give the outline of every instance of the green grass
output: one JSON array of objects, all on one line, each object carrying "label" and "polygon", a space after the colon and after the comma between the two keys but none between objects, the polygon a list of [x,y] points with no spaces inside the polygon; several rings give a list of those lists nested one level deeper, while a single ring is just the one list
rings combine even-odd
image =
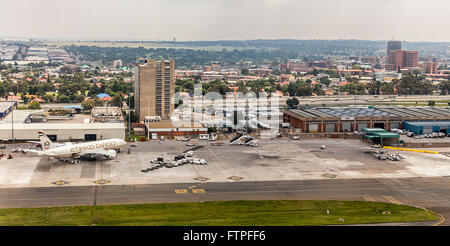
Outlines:
[{"label": "green grass", "polygon": [[[317,225],[346,224],[396,222],[428,221],[440,219],[437,215],[432,212],[413,207],[385,203],[350,201],[271,201],[231,201],[188,203],[173,203],[129,205],[84,206],[68,207],[34,208],[0,209],[0,226],[85,226],[92,225],[111,226],[216,226],[274,226]],[[383,214],[383,211],[390,211],[392,214]],[[344,222],[339,222],[340,218],[344,218]],[[327,208],[330,213],[326,214]]]}]

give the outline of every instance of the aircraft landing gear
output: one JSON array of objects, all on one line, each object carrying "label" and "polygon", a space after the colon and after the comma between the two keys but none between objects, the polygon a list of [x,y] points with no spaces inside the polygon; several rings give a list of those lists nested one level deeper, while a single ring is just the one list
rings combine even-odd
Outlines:
[{"label": "aircraft landing gear", "polygon": [[120,148],[115,150],[117,151],[115,152],[120,153],[121,149],[120,151]]},{"label": "aircraft landing gear", "polygon": [[71,164],[80,164],[80,160],[71,160]]}]

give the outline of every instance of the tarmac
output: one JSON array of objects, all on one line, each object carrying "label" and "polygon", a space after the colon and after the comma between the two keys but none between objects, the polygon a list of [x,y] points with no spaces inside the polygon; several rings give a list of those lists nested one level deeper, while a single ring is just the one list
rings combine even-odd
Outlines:
[{"label": "tarmac", "polygon": [[[150,167],[150,161],[159,157],[171,158],[192,147],[183,142],[174,140],[141,142],[127,154],[127,147],[113,160],[90,162],[83,162],[79,165],[61,163],[31,154],[13,153],[13,159],[1,158],[0,163],[0,208],[55,206],[118,204],[230,200],[294,199],[311,200],[317,199],[336,200],[358,200],[386,202],[410,205],[429,209],[440,214],[445,218],[450,216],[450,172],[449,157],[439,154],[428,154],[413,152],[401,152],[407,158],[400,161],[378,160],[370,152],[370,146],[358,139],[309,139],[301,140],[279,139],[259,140],[259,147],[237,146],[227,144],[223,146],[211,146],[208,141],[194,140],[203,147],[194,152],[194,157],[206,159],[208,165],[187,165],[170,168],[162,168],[145,173],[140,171]],[[29,148],[29,144],[7,145],[6,153],[19,146]],[[449,148],[427,149],[449,153]],[[440,225],[447,225],[447,221],[443,219]],[[325,145],[327,149],[321,150],[320,145]]]},{"label": "tarmac", "polygon": [[[114,160],[91,162],[84,161],[79,165],[63,163],[43,157],[39,157],[32,153],[13,153],[13,159],[1,158],[0,163],[0,188],[29,187],[53,187],[57,181],[64,181],[56,185],[73,186],[87,186],[92,185],[99,180],[104,180],[112,185],[156,184],[169,183],[192,183],[205,179],[209,182],[232,182],[236,180],[247,181],[314,180],[368,178],[390,178],[435,177],[450,176],[449,156],[437,154],[429,154],[392,150],[386,150],[392,153],[401,152],[407,158],[400,161],[377,160],[370,152],[370,146],[357,139],[308,139],[302,140],[277,139],[273,140],[259,140],[259,147],[239,146],[227,144],[220,146],[211,146],[207,140],[195,140],[202,147],[194,152],[194,157],[205,159],[208,165],[194,165],[190,164],[171,168],[162,168],[145,173],[140,171],[151,167],[150,161],[160,157],[170,159],[193,146],[186,146],[186,142],[172,140],[140,142],[137,147],[131,147],[131,154],[127,154],[127,148],[123,148]],[[450,148],[442,148],[438,149],[426,148],[449,153]],[[9,146],[4,152],[8,152],[16,146]],[[325,145],[327,149],[320,149],[320,145]],[[30,144],[21,144],[26,148]]]}]

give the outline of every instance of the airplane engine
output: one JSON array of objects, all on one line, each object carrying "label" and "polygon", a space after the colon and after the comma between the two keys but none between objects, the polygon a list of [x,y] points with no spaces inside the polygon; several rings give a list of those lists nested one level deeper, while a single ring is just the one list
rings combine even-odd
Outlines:
[{"label": "airplane engine", "polygon": [[107,152],[110,154],[105,158],[110,159],[114,159],[116,156],[116,151],[114,150],[108,150]]}]

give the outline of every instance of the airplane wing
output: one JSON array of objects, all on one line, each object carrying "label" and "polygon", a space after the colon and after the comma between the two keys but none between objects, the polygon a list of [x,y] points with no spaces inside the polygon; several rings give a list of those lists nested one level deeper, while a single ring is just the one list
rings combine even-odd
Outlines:
[{"label": "airplane wing", "polygon": [[22,151],[27,152],[35,153],[40,154],[42,154],[44,151],[32,149],[22,149]]},{"label": "airplane wing", "polygon": [[41,142],[39,141],[25,141],[29,143],[41,144]]},{"label": "airplane wing", "polygon": [[[41,142],[39,141],[27,141],[25,142],[37,144],[41,144]],[[66,144],[62,143],[54,143],[56,147],[64,146]]]},{"label": "airplane wing", "polygon": [[83,158],[87,158],[104,159],[112,159],[116,157],[116,151],[114,150],[96,149],[92,150],[90,150],[80,153],[79,156]]}]

